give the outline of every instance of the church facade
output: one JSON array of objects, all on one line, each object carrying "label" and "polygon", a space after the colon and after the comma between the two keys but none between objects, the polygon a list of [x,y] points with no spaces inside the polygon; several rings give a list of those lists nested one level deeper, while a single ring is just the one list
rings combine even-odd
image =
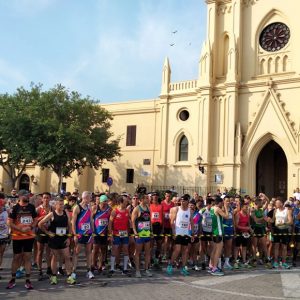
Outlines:
[{"label": "church facade", "polygon": [[[113,179],[112,190],[133,192],[138,184],[142,183],[147,186],[181,186],[209,188],[233,187],[246,194],[255,195],[262,191],[270,196],[280,195],[286,197],[292,194],[294,189],[300,185],[300,58],[297,54],[300,48],[300,21],[294,0],[207,0],[207,32],[199,60],[199,75],[195,80],[172,82],[170,61],[166,57],[162,72],[162,83],[160,96],[155,99],[108,104],[103,106],[113,114],[112,130],[121,140],[122,156],[114,162],[103,164],[103,170],[96,171],[91,169],[85,170],[84,174],[66,180],[67,191],[77,187],[81,190],[105,191],[108,187],[106,183],[108,176]],[[25,172],[28,177],[31,190],[50,190],[56,186],[57,178],[47,170],[41,170],[36,167]]]}]

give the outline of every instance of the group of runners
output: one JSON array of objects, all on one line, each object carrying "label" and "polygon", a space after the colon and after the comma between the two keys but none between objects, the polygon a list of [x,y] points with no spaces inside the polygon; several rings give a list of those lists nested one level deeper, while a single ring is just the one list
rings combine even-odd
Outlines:
[{"label": "group of runners", "polygon": [[[269,268],[291,268],[287,261],[287,250],[291,251],[294,266],[300,246],[300,194],[285,201],[280,197],[269,199],[264,193],[254,198],[219,193],[215,195],[209,194],[204,198],[195,193],[192,197],[186,193],[180,197],[170,191],[160,194],[156,192],[131,196],[127,193],[109,195],[105,193],[96,195],[84,190],[80,198],[75,194],[60,195],[54,198],[47,191],[30,199],[28,191],[20,190],[17,197],[8,199],[0,194],[0,267],[6,246],[12,239],[13,256],[10,280],[6,288],[11,289],[16,285],[16,278],[20,277],[20,272],[25,273],[25,286],[28,290],[33,288],[30,278],[32,265],[38,267],[38,280],[43,280],[47,274],[52,285],[58,284],[58,275],[66,275],[67,284],[76,284],[78,259],[83,247],[85,251],[86,276],[90,279],[95,278],[95,272],[106,273],[108,277],[114,276],[115,272],[121,268],[122,274],[129,276],[142,277],[141,262],[143,256],[143,276],[152,277],[153,270],[161,270],[165,262],[167,275],[172,275],[176,266],[182,275],[188,276],[191,268],[196,271],[207,270],[211,275],[222,276],[225,270],[256,267],[257,263]],[[47,269],[43,271],[43,260],[45,256]]]}]

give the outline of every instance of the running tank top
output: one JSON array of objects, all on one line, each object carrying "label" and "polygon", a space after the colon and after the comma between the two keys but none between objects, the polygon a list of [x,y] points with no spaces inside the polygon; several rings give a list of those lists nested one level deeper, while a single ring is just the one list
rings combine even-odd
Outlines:
[{"label": "running tank top", "polygon": [[80,210],[80,211],[77,217],[76,224],[76,233],[82,235],[90,235],[92,234],[91,221],[91,211],[89,207],[86,208],[88,209],[84,209],[81,205],[78,205]]},{"label": "running tank top", "polygon": [[127,237],[128,235],[128,229],[129,217],[129,213],[127,209],[124,209],[124,211],[122,211],[117,208],[115,210],[116,215],[113,221],[113,235],[123,237]]},{"label": "running tank top", "polygon": [[284,208],[284,210],[276,209],[275,214],[275,226],[280,229],[285,229],[289,227],[290,226],[286,224],[288,221],[288,208]]},{"label": "running tank top", "polygon": [[150,237],[151,232],[150,231],[150,212],[148,206],[146,210],[143,210],[143,209],[140,205],[138,206],[140,214],[139,217],[136,218],[135,223],[137,232],[139,237],[142,238],[146,238]]},{"label": "running tank top", "polygon": [[9,231],[9,229],[7,225],[8,214],[7,211],[2,211],[4,212],[0,213],[0,239],[4,239],[8,237]]},{"label": "running tank top", "polygon": [[170,219],[170,210],[173,206],[174,208],[174,204],[173,202],[167,203],[164,199],[161,204],[163,209],[163,216],[164,224],[164,228],[171,228]]},{"label": "running tank top", "polygon": [[[38,212],[37,219],[38,217],[38,222],[44,218],[48,213],[52,211],[51,206],[49,206],[49,210],[48,211],[42,206],[44,205],[40,205],[38,208]],[[48,222],[44,224],[45,228],[48,228],[50,223],[51,222]],[[42,230],[38,228],[39,229],[37,229],[39,233],[43,231]]]},{"label": "running tank top", "polygon": [[233,208],[231,207],[229,207],[228,214],[228,219],[223,218],[223,226],[225,231],[233,231]]},{"label": "running tank top", "polygon": [[201,216],[198,211],[195,211],[193,214],[194,231],[193,233],[191,230],[191,224],[190,227],[190,235],[197,235],[197,236],[199,235],[201,220]]},{"label": "running tank top", "polygon": [[190,215],[191,217],[190,209],[184,210],[183,211],[181,207],[179,207],[177,212],[175,224],[175,234],[178,235],[182,235],[182,236],[186,235],[190,236]]},{"label": "running tank top", "polygon": [[[239,215],[239,219],[238,226],[245,227],[249,227],[250,216],[248,214],[244,215],[240,210]],[[248,232],[248,230],[246,229],[238,229],[239,232]]]},{"label": "running tank top", "polygon": [[63,235],[68,234],[68,217],[65,211],[66,210],[64,210],[62,215],[58,215],[54,210],[53,213],[53,219],[54,220],[50,221],[49,230],[51,232],[59,235]]},{"label": "running tank top", "polygon": [[202,228],[204,232],[212,233],[212,217],[210,212],[211,211],[206,208],[204,208],[201,210],[202,220]]},{"label": "running tank top", "polygon": [[223,236],[224,232],[223,222],[223,218],[219,215],[218,216],[215,212],[215,210],[213,206],[210,210],[210,213],[212,221],[212,234],[215,236]]},{"label": "running tank top", "polygon": [[94,216],[94,222],[95,234],[100,235],[106,235],[107,233],[109,220],[110,214],[110,207],[109,207],[105,210],[101,210],[98,205],[98,207],[97,210]]},{"label": "running tank top", "polygon": [[151,204],[150,206],[151,218],[151,224],[158,223],[162,225],[163,220],[162,209],[162,205],[160,204]]}]

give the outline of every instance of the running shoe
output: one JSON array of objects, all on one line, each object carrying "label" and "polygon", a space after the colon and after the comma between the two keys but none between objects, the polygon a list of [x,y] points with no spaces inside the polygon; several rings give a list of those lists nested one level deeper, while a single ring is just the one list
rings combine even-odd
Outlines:
[{"label": "running shoe", "polygon": [[208,273],[211,273],[213,269],[213,268],[209,266],[207,270]]},{"label": "running shoe", "polygon": [[235,261],[233,268],[235,269],[239,269],[240,268],[238,263],[236,262]]},{"label": "running shoe", "polygon": [[65,271],[61,268],[63,267],[59,267],[58,271],[58,275],[65,276]]},{"label": "running shoe", "polygon": [[270,269],[272,268],[272,266],[271,262],[266,262],[265,264],[265,268]]},{"label": "running shoe", "polygon": [[76,279],[75,279],[70,275],[67,279],[67,283],[72,285],[75,284],[76,284]]},{"label": "running shoe", "polygon": [[192,267],[192,270],[198,271],[202,270],[201,269],[199,266],[195,265]]},{"label": "running shoe", "polygon": [[56,285],[57,283],[57,276],[51,276],[50,279],[50,284],[52,285]]},{"label": "running shoe", "polygon": [[152,277],[153,275],[149,269],[148,270],[147,268],[145,272],[147,277]]},{"label": "running shoe", "polygon": [[110,270],[108,273],[108,276],[109,278],[112,277],[115,271],[114,270]]},{"label": "running shoe", "polygon": [[187,267],[182,267],[181,272],[182,275],[185,276],[189,276],[190,274],[187,269]]},{"label": "running shoe", "polygon": [[142,276],[140,271],[136,271],[135,276],[137,278],[141,278]]},{"label": "running shoe", "polygon": [[25,288],[29,290],[32,290],[33,288],[32,284],[30,280],[26,280],[25,284]]},{"label": "running shoe", "polygon": [[252,268],[251,265],[247,262],[243,263],[242,264],[242,268],[248,269]]},{"label": "running shoe", "polygon": [[129,277],[131,276],[131,273],[127,270],[123,270],[122,273],[122,275],[125,275]]},{"label": "running shoe", "polygon": [[279,266],[278,262],[274,262],[273,264],[273,268],[278,269],[279,267]]},{"label": "running shoe", "polygon": [[13,279],[11,279],[8,284],[6,288],[7,289],[11,289],[15,287],[16,285],[15,280]]},{"label": "running shoe", "polygon": [[38,267],[37,263],[32,263],[31,267],[33,268],[31,269],[38,269]]},{"label": "running shoe", "polygon": [[25,270],[23,269],[18,269],[16,273],[16,278],[20,278],[25,276]]},{"label": "running shoe", "polygon": [[86,275],[86,277],[90,279],[94,279],[95,276],[94,275],[92,271],[88,271]]},{"label": "running shoe", "polygon": [[77,276],[75,272],[73,272],[70,276],[74,279],[76,280]]},{"label": "running shoe", "polygon": [[231,270],[234,268],[228,263],[224,263],[223,269],[224,268],[226,270]]},{"label": "running shoe", "polygon": [[285,261],[283,264],[282,262],[282,266],[281,264],[282,268],[286,269],[290,269],[290,265],[288,265]]},{"label": "running shoe", "polygon": [[173,268],[171,264],[168,264],[166,271],[168,275],[172,275],[173,273]]},{"label": "running shoe", "polygon": [[214,276],[224,276],[224,273],[217,268],[214,270],[212,270],[210,274]]}]

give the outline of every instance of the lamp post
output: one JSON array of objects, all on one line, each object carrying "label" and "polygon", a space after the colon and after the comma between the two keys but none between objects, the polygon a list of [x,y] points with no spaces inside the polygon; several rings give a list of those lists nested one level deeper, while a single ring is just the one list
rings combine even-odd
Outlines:
[{"label": "lamp post", "polygon": [[202,160],[203,160],[201,156],[199,155],[197,158],[197,163],[199,171],[203,174],[205,173],[205,171],[204,166],[201,166],[201,164]]}]

